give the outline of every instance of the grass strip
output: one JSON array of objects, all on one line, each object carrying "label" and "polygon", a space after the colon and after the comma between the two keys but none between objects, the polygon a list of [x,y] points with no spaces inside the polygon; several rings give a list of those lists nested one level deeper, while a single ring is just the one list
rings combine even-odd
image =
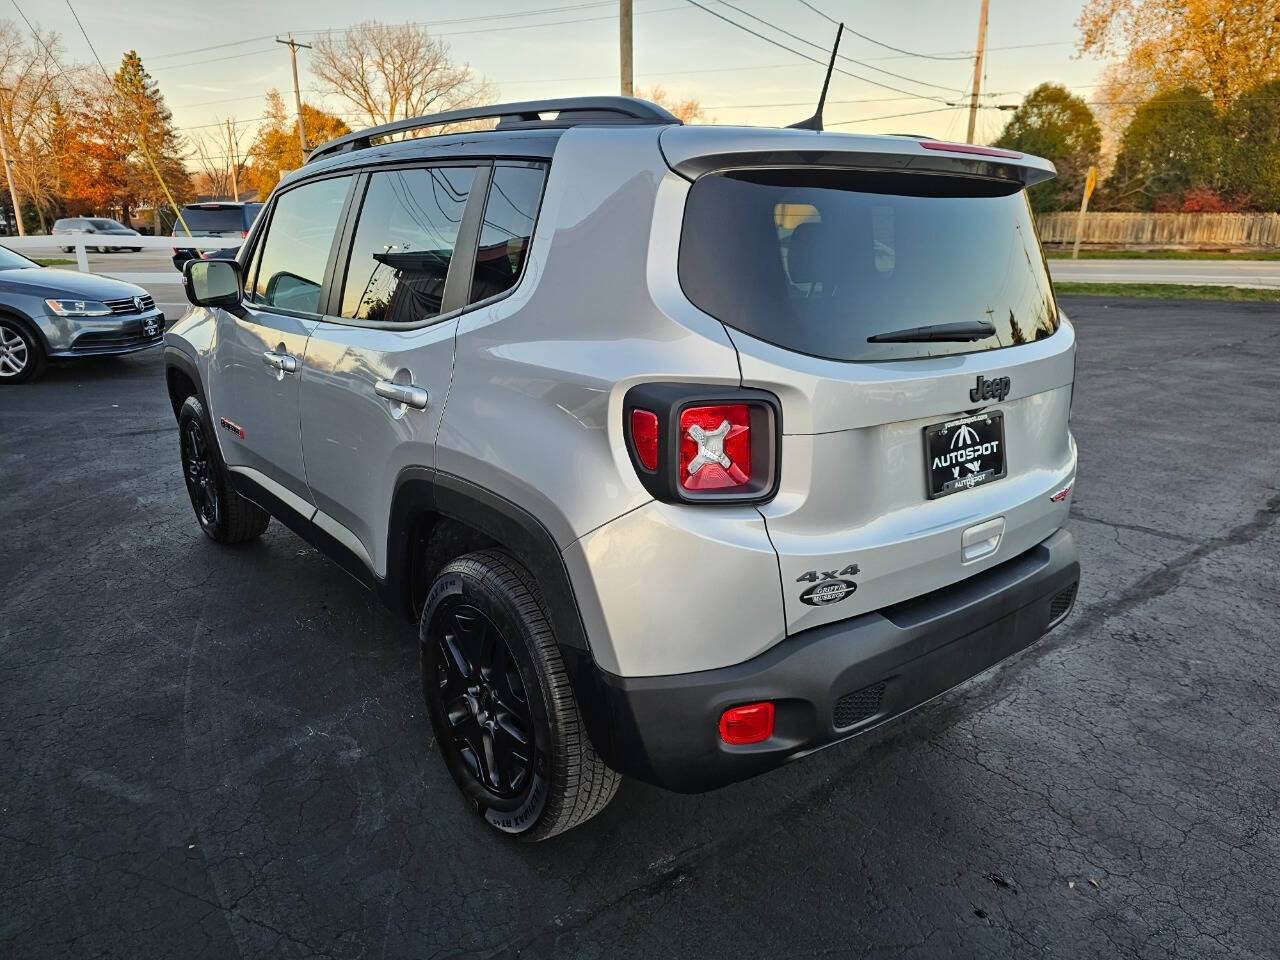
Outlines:
[{"label": "grass strip", "polygon": [[1052,285],[1059,296],[1101,296],[1117,298],[1134,298],[1176,300],[1202,300],[1211,301],[1280,303],[1280,288],[1250,288],[1226,286],[1140,283],[1111,283],[1057,282]]}]

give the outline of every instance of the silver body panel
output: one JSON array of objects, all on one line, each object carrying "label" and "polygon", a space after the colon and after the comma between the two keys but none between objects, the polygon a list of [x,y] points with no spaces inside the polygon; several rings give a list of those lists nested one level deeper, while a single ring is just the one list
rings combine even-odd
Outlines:
[{"label": "silver body panel", "polygon": [[[347,530],[378,577],[385,577],[389,518],[396,479],[405,466],[433,466],[435,436],[451,376],[456,318],[428,326],[398,331],[352,326],[326,320],[316,326],[307,345],[301,385],[301,432],[307,483],[316,506],[324,517]],[[383,379],[427,389],[428,408],[419,410],[377,395],[375,383]],[[325,531],[351,544],[330,522]]]},{"label": "silver body panel", "polygon": [[[938,159],[911,139],[719,129],[579,126],[565,131],[556,148],[522,279],[508,295],[435,325],[397,331],[313,321],[243,321],[221,311],[192,310],[167,338],[191,356],[207,385],[212,417],[227,416],[254,433],[252,440],[216,430],[227,463],[262,475],[310,506],[315,522],[385,576],[391,497],[401,468],[420,465],[465,479],[519,506],[539,520],[561,550],[594,659],[603,670],[627,677],[668,675],[740,664],[801,630],[875,610],[962,579],[1035,546],[1064,523],[1070,498],[1049,499],[1075,479],[1076,451],[1068,429],[1075,338],[1068,322],[1049,338],[1019,346],[947,357],[871,363],[824,361],[776,347],[731,329],[692,305],[680,289],[677,260],[689,180],[671,167],[691,168],[705,154],[831,150],[902,168]],[[630,386],[659,381],[762,388],[778,396],[782,408],[781,485],[776,497],[760,505],[668,505],[655,501],[637,477],[622,434],[623,398]],[[1012,389],[1001,402],[1008,446],[1007,477],[973,490],[931,501],[923,488],[922,430],[974,408],[967,395],[977,375],[1010,377]],[[858,565],[857,590],[839,602],[814,607],[800,601],[804,572]],[[425,387],[430,399],[423,411],[374,393],[379,379]],[[259,356],[281,342],[303,361],[299,376],[274,377]],[[1017,165],[1032,180],[1053,170],[1045,161],[1025,157]]]},{"label": "silver body panel", "polygon": [[[225,462],[230,468],[247,467],[262,473],[297,497],[310,502],[311,496],[307,486],[299,427],[300,371],[288,374],[263,362],[265,353],[276,352],[293,357],[301,366],[315,321],[260,309],[246,303],[240,317],[223,310],[216,310],[216,333],[210,348],[210,379],[205,381],[211,416]],[[223,417],[245,432],[243,438],[230,429],[218,429]]]}]

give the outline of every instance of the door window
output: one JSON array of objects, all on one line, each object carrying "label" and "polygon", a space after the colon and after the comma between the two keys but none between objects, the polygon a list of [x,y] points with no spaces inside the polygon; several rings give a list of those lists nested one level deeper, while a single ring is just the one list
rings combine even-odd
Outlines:
[{"label": "door window", "polygon": [[252,300],[258,305],[308,313],[318,313],[321,288],[331,247],[351,177],[336,177],[305,184],[284,193],[278,198],[260,254]]},{"label": "door window", "polygon": [[503,293],[515,285],[522,271],[538,210],[545,178],[545,169],[534,167],[499,166],[494,169],[484,215],[469,302],[474,303]]},{"label": "door window", "polygon": [[475,171],[473,167],[441,167],[420,169],[401,169],[371,174],[355,234],[343,293],[341,316],[370,321],[413,323],[434,317],[441,312],[445,283]]}]

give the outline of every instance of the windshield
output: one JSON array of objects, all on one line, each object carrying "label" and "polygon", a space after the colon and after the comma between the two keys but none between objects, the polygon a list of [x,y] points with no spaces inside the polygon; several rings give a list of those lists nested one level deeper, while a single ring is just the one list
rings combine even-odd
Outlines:
[{"label": "windshield", "polygon": [[[680,282],[687,297],[698,307],[732,327],[791,350],[835,360],[886,360],[971,352],[1023,343],[1054,334],[1060,322],[1025,194],[1015,184],[974,178],[872,171],[772,169],[703,176],[689,190],[679,257]],[[988,322],[995,334],[977,341],[872,343],[867,338],[920,326]]]},{"label": "windshield", "polygon": [[39,266],[38,264],[4,247],[0,246],[0,270],[28,268]]}]

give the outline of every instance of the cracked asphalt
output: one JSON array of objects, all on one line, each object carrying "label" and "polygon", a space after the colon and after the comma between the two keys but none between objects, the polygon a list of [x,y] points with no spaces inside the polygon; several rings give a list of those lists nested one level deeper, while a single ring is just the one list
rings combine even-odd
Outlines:
[{"label": "cracked asphalt", "polygon": [[1081,468],[1071,521],[1085,570],[1080,602],[1068,622],[1023,656],[892,726],[760,778],[707,795],[685,798],[629,781],[602,816],[558,840],[528,847],[492,837],[460,801],[434,748],[420,699],[413,630],[385,613],[346,575],[276,523],[260,543],[222,550],[200,535],[185,495],[158,352],[55,369],[37,385],[0,390],[0,956],[11,957],[959,957],[1275,957],[1280,955],[1280,650],[1280,448],[1280,313],[1274,305],[1067,299],[1081,342],[1074,420]]}]

